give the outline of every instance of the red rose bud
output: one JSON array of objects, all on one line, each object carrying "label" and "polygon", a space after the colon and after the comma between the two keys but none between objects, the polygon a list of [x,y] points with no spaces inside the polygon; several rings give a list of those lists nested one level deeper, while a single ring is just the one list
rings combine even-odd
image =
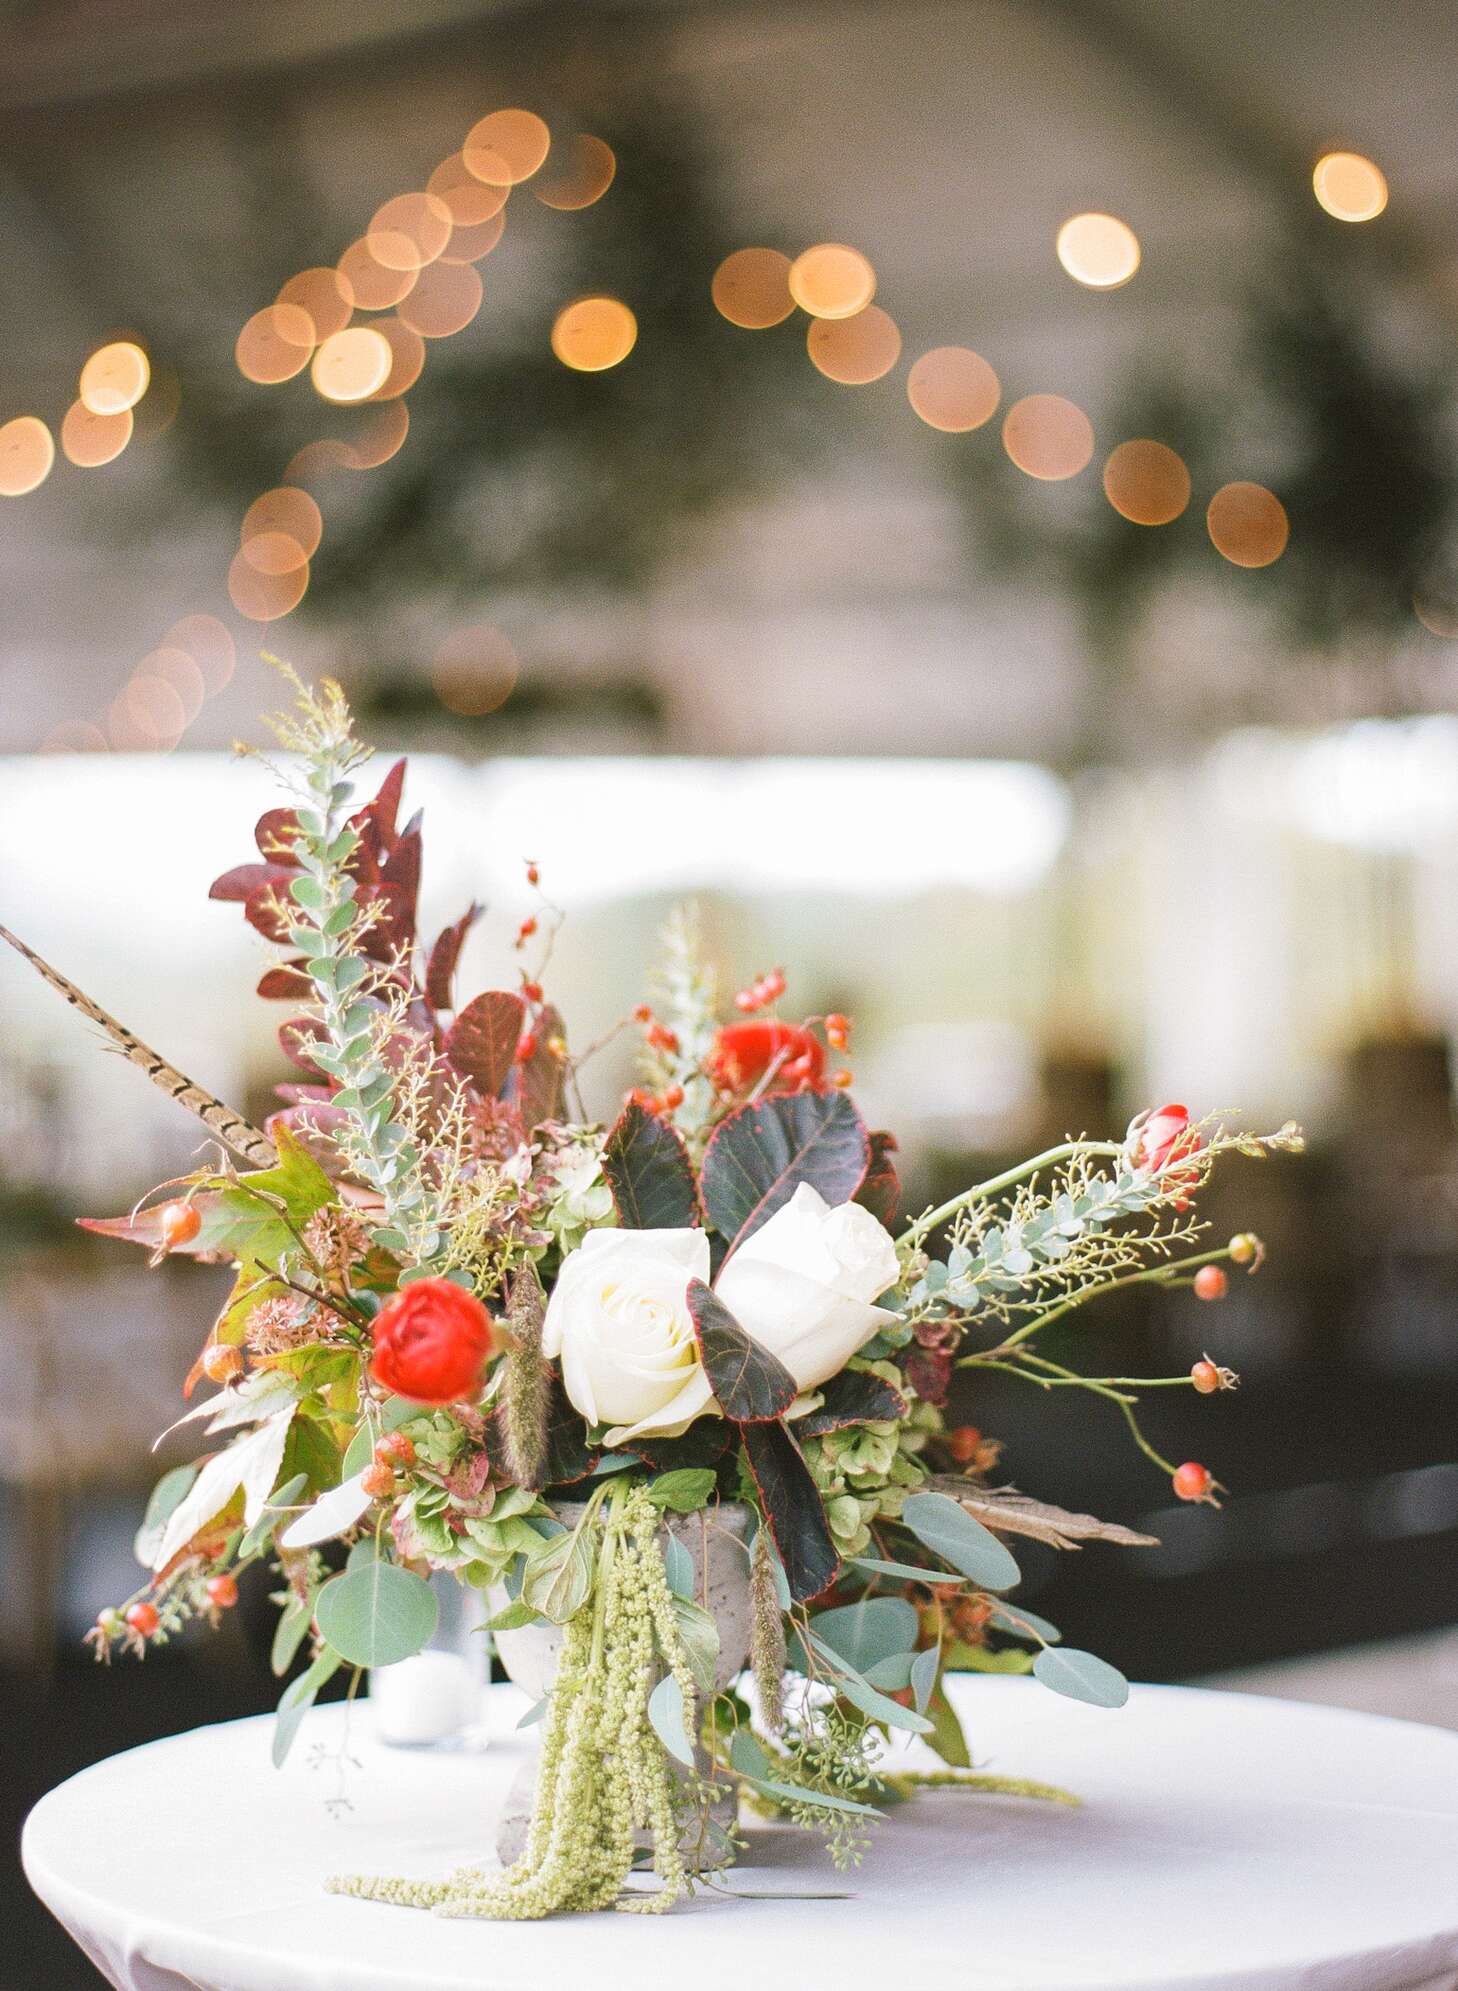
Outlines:
[{"label": "red rose bud", "polygon": [[[1144,1112],[1131,1122],[1126,1141],[1126,1154],[1131,1167],[1158,1175],[1162,1191],[1181,1197],[1198,1186],[1199,1170],[1191,1168],[1181,1169],[1172,1165],[1198,1154],[1203,1144],[1200,1132],[1191,1126],[1188,1108],[1182,1104],[1172,1103]],[[1178,1200],[1177,1207],[1185,1208],[1185,1200]]]},{"label": "red rose bud", "polygon": [[401,1288],[381,1309],[374,1323],[374,1353],[369,1370],[377,1385],[422,1404],[445,1406],[475,1395],[488,1360],[499,1344],[497,1327],[481,1301],[447,1278],[430,1276]]},{"label": "red rose bud", "polygon": [[774,1066],[771,1091],[794,1091],[804,1084],[819,1084],[824,1072],[825,1054],[818,1040],[805,1028],[772,1019],[724,1026],[716,1034],[715,1044],[707,1061],[709,1073],[723,1090],[733,1092],[751,1089]]}]

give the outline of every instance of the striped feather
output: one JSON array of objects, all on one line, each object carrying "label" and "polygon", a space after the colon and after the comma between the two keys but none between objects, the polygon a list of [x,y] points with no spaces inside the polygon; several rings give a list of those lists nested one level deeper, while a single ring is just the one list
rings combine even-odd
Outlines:
[{"label": "striped feather", "polygon": [[0,924],[0,938],[9,943],[73,1007],[102,1030],[121,1054],[228,1146],[257,1167],[272,1167],[277,1161],[276,1149],[267,1136],[236,1113],[231,1107],[171,1065],[5,927]]}]

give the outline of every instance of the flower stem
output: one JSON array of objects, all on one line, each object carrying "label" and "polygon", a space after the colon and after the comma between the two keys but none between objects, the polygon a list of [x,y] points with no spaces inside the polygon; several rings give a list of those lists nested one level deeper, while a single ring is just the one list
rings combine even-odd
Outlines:
[{"label": "flower stem", "polygon": [[1045,1168],[1078,1156],[1120,1156],[1124,1151],[1123,1143],[1078,1141],[1065,1142],[972,1187],[915,1220],[897,1239],[898,1248],[912,1248],[931,1231],[966,1207],[1015,1185]]}]

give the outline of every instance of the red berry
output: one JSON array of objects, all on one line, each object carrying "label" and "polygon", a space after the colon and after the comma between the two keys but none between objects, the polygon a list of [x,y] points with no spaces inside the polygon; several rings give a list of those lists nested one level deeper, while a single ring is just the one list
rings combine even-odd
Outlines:
[{"label": "red berry", "polygon": [[785,992],[786,980],[783,970],[777,967],[761,979],[760,986],[764,1001],[775,1001]]},{"label": "red berry", "polygon": [[760,1006],[760,999],[754,989],[746,989],[738,992],[734,998],[734,1003],[737,1010],[745,1014],[750,1014]]},{"label": "red berry", "polygon": [[201,1215],[191,1203],[184,1201],[172,1201],[162,1206],[159,1216],[161,1242],[165,1250],[171,1250],[194,1239],[201,1229]]},{"label": "red berry", "polygon": [[854,1083],[854,1074],[848,1068],[841,1068],[831,1074],[831,1084],[838,1089],[846,1089]]},{"label": "red berry", "polygon": [[653,1011],[647,1003],[640,1003],[635,1008],[633,1014],[634,1020],[641,1025],[645,1025],[653,1021]]},{"label": "red berry", "polygon": [[528,980],[522,984],[522,993],[525,999],[534,1004],[540,1004],[543,999],[543,988],[539,982]]},{"label": "red berry", "polygon": [[206,1583],[206,1594],[210,1605],[218,1609],[228,1609],[235,1605],[238,1599],[238,1586],[234,1577],[230,1574],[223,1573],[215,1576]]},{"label": "red berry", "polygon": [[538,885],[540,880],[539,866],[534,862],[529,861],[526,870],[527,882],[533,886]]},{"label": "red berry", "polygon": [[142,1601],[131,1605],[124,1615],[127,1625],[141,1638],[148,1639],[155,1635],[160,1625],[159,1613],[151,1603]]},{"label": "red berry", "polygon": [[397,1431],[384,1435],[375,1446],[373,1457],[376,1464],[396,1468],[406,1468],[415,1462],[416,1449],[411,1439],[405,1433]]},{"label": "red berry", "polygon": [[679,1048],[679,1040],[677,1034],[669,1027],[656,1021],[648,1026],[645,1034],[648,1042],[655,1049],[670,1054],[676,1053]]},{"label": "red berry", "polygon": [[365,1469],[360,1478],[361,1489],[373,1498],[383,1499],[392,1496],[396,1490],[396,1477],[392,1468],[387,1464],[375,1462]]},{"label": "red berry", "polygon": [[1196,1391],[1203,1394],[1216,1393],[1221,1387],[1221,1378],[1218,1366],[1206,1357],[1194,1363],[1191,1369],[1191,1380]]},{"label": "red berry", "polygon": [[1193,1283],[1194,1296],[1203,1301],[1218,1301],[1228,1293],[1228,1277],[1219,1265],[1211,1264],[1199,1269]]},{"label": "red berry", "polygon": [[1172,1488],[1177,1497],[1187,1501],[1200,1501],[1208,1499],[1214,1485],[1213,1477],[1205,1466],[1196,1462],[1187,1462],[1177,1467],[1172,1476]]},{"label": "red berry", "polygon": [[516,1048],[515,1056],[518,1063],[526,1064],[535,1056],[538,1046],[538,1037],[534,1031],[526,1031],[520,1036]]},{"label": "red berry", "polygon": [[675,1084],[669,1087],[663,1097],[663,1104],[670,1111],[676,1110],[683,1102],[685,1094],[683,1086]]},{"label": "red berry", "polygon": [[520,924],[516,941],[516,945],[520,947],[535,934],[538,928],[538,922],[534,916],[530,916]]},{"label": "red berry", "polygon": [[831,1013],[824,1018],[824,1026],[827,1040],[834,1049],[843,1050],[848,1047],[851,1026],[848,1018],[843,1013]]},{"label": "red berry", "polygon": [[982,1434],[979,1428],[969,1425],[964,1425],[948,1430],[944,1435],[944,1441],[955,1462],[963,1466],[969,1465],[975,1458],[982,1445]]},{"label": "red berry", "polygon": [[230,1344],[216,1342],[209,1345],[202,1356],[202,1365],[204,1373],[210,1381],[220,1386],[224,1385],[240,1374],[243,1368],[243,1357],[240,1349]]}]

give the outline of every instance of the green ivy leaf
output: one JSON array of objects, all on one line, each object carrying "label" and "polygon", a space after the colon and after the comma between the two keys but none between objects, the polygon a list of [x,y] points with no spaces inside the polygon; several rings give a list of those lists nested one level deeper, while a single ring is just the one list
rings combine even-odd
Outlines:
[{"label": "green ivy leaf", "polygon": [[654,1505],[680,1513],[689,1513],[703,1507],[712,1495],[716,1484],[716,1472],[707,1468],[682,1468],[662,1474],[650,1482],[647,1489],[649,1499]]}]

